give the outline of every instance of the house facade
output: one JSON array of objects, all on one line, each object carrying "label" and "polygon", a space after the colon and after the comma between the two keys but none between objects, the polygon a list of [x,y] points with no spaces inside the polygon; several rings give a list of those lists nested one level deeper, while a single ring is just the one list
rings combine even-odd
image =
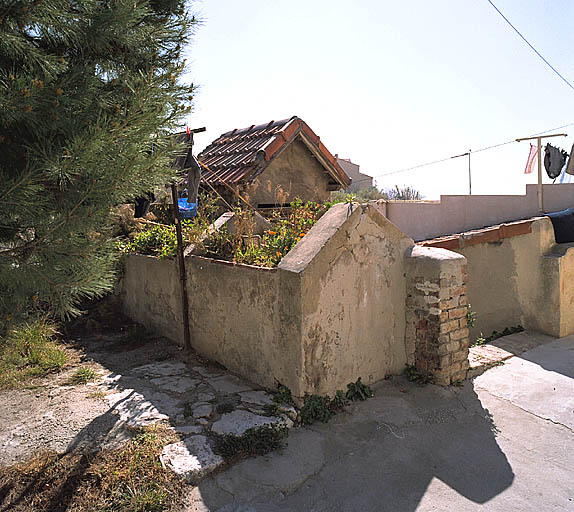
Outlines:
[{"label": "house facade", "polygon": [[291,118],[227,132],[215,140],[198,155],[198,160],[205,166],[202,170],[202,183],[215,189],[226,198],[233,199],[229,187],[233,187],[254,206],[261,208],[286,205],[296,198],[306,201],[322,202],[329,199],[331,191],[348,188],[352,181],[318,137],[303,120],[295,116]]},{"label": "house facade", "polygon": [[354,163],[349,159],[342,159],[335,155],[337,162],[340,166],[351,179],[352,183],[347,190],[350,192],[357,192],[360,190],[367,190],[373,187],[373,178],[370,176],[360,172],[360,166]]}]

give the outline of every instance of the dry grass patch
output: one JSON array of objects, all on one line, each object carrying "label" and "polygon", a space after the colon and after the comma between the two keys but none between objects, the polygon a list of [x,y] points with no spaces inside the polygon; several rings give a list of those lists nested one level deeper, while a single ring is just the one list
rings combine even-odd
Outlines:
[{"label": "dry grass patch", "polygon": [[179,439],[174,432],[163,426],[155,426],[142,429],[122,449],[85,453],[75,452],[67,454],[48,454],[37,457],[23,464],[0,469],[0,511],[27,512],[33,510],[39,512],[153,512],[176,510],[181,503],[186,484],[174,474],[162,467],[159,456],[164,446]]}]

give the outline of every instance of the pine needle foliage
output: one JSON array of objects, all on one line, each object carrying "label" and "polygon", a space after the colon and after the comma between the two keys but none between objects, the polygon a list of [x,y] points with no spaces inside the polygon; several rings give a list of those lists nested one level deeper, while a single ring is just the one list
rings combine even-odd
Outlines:
[{"label": "pine needle foliage", "polygon": [[64,317],[77,314],[79,300],[101,296],[112,288],[115,252],[108,227],[112,207],[128,202],[173,178],[171,163],[175,153],[182,150],[170,137],[190,110],[194,87],[181,81],[186,63],[181,54],[198,20],[186,10],[185,0],[0,0],[0,334],[12,322],[33,308]]}]

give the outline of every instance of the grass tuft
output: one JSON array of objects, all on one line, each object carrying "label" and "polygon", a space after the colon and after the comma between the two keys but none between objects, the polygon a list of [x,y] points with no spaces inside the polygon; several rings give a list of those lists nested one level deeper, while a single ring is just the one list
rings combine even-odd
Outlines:
[{"label": "grass tuft", "polygon": [[76,370],[70,379],[70,384],[74,385],[78,385],[85,384],[94,380],[97,378],[97,373],[92,369],[88,367],[83,367]]},{"label": "grass tuft", "polygon": [[32,377],[41,377],[53,372],[60,372],[67,361],[66,352],[55,342],[57,334],[55,325],[44,319],[24,324],[9,332],[7,336],[0,341],[0,389],[16,387],[23,381]]}]

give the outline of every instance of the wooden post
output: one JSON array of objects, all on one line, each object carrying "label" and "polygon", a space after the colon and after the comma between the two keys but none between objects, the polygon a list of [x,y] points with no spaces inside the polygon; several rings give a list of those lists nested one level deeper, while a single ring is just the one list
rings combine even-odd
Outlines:
[{"label": "wooden post", "polygon": [[174,182],[171,186],[173,205],[174,220],[176,227],[178,262],[181,291],[182,311],[184,334],[184,341],[186,350],[191,350],[191,346],[189,322],[189,311],[187,289],[187,283],[185,267],[185,262],[183,250],[183,242],[180,217],[179,214],[178,197],[177,186]]},{"label": "wooden post", "polygon": [[544,204],[543,192],[542,173],[542,157],[541,153],[542,147],[542,139],[546,138],[550,138],[560,136],[568,136],[564,133],[559,134],[543,135],[515,139],[518,142],[537,139],[538,173],[538,187],[537,191],[538,201],[538,207],[539,213],[545,213]]}]

